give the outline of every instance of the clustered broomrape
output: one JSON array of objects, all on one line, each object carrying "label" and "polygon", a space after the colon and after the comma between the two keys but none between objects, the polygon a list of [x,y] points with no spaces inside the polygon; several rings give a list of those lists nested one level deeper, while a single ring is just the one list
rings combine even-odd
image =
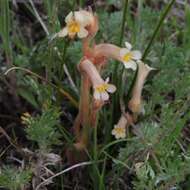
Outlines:
[{"label": "clustered broomrape", "polygon": [[[152,68],[145,64],[141,61],[142,55],[140,51],[136,50],[132,50],[132,46],[129,42],[125,42],[125,48],[119,47],[113,44],[105,43],[99,44],[95,44],[94,37],[98,30],[98,20],[97,16],[90,11],[82,10],[71,12],[65,18],[66,26],[58,33],[58,37],[64,37],[68,36],[70,39],[74,39],[76,37],[82,39],[83,51],[83,56],[81,60],[78,65],[78,68],[82,76],[81,79],[81,88],[79,110],[78,114],[76,118],[73,126],[77,141],[75,147],[79,149],[85,148],[88,144],[89,132],[89,126],[95,127],[96,123],[96,117],[97,113],[101,108],[109,99],[109,93],[114,93],[116,90],[116,86],[109,84],[109,79],[104,80],[100,74],[102,69],[106,67],[108,59],[114,59],[118,61],[122,62],[125,68],[135,70],[138,68],[137,78],[135,84],[133,88],[132,95],[131,99],[127,105],[130,110],[130,115],[128,112],[120,114],[122,115],[118,122],[114,127],[112,131],[112,135],[117,139],[126,137],[126,127],[135,122],[136,116],[140,113],[141,107],[141,95],[144,83],[148,75]],[[91,87],[93,90],[93,97],[90,93]]]}]

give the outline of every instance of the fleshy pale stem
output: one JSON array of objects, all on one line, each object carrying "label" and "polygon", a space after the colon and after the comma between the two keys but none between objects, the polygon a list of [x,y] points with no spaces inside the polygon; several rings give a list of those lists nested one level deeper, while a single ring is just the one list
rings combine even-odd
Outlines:
[{"label": "fleshy pale stem", "polygon": [[90,133],[90,127],[94,122],[91,121],[93,117],[93,121],[97,119],[96,118],[92,112],[95,111],[96,113],[99,107],[94,108],[94,103],[93,101],[93,105],[91,108],[90,97],[90,91],[91,83],[93,87],[100,84],[104,82],[93,63],[89,60],[84,58],[80,63],[79,65],[79,69],[82,75],[82,77],[81,81],[82,81],[80,101],[79,110],[79,112],[74,124],[74,131],[78,142],[76,145],[77,148],[83,148],[87,146]]},{"label": "fleshy pale stem", "polygon": [[[84,130],[87,131],[87,129],[89,125],[90,121],[89,122],[90,112],[90,85],[91,87],[90,81],[88,76],[86,72],[81,71],[82,76],[81,81],[81,88],[79,110],[79,112],[75,120],[74,125],[74,131],[77,141],[79,141],[81,142],[82,143],[86,144],[87,139],[84,143],[80,141],[83,141],[88,138],[86,137],[88,136],[87,132],[85,132],[85,137],[83,134],[83,140],[82,140],[81,130],[81,128],[83,132]],[[82,62],[78,65],[80,66],[80,64],[84,61],[80,61]]]},{"label": "fleshy pale stem", "polygon": [[129,102],[128,105],[128,106],[133,113],[135,114],[139,114],[141,111],[141,102],[142,90],[146,79],[148,75],[151,70],[155,70],[142,62],[141,61],[138,65],[138,71],[135,83],[133,87],[132,93],[132,97]]}]

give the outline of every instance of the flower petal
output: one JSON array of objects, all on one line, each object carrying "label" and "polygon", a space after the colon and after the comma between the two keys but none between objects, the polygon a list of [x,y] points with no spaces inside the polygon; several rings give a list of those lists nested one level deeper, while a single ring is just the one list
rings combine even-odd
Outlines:
[{"label": "flower petal", "polygon": [[79,38],[84,38],[88,36],[88,32],[85,28],[81,27],[79,32],[77,33]]},{"label": "flower petal", "polygon": [[73,12],[72,11],[66,16],[65,21],[67,23],[68,23],[73,20]]},{"label": "flower petal", "polygon": [[114,93],[116,90],[116,89],[115,85],[111,84],[108,84],[108,86],[106,90],[110,93]]},{"label": "flower petal", "polygon": [[132,51],[131,50],[132,56],[132,58],[135,60],[140,60],[142,57],[142,55],[140,51],[136,50]]},{"label": "flower petal", "polygon": [[136,70],[137,69],[137,65],[135,61],[131,60],[132,61],[124,62],[124,65],[127,70],[128,69]]},{"label": "flower petal", "polygon": [[84,16],[87,23],[86,24],[88,25],[92,23],[93,23],[94,17],[92,13],[93,12],[90,12],[82,10],[81,12]]},{"label": "flower petal", "polygon": [[77,11],[73,14],[75,15],[75,20],[79,23],[81,24],[79,25],[86,26],[88,25],[88,20],[85,14],[81,11]]},{"label": "flower petal", "polygon": [[68,34],[71,39],[73,39],[75,37],[76,33],[74,32],[69,32]]},{"label": "flower petal", "polygon": [[109,98],[109,96],[107,92],[102,92],[100,95],[102,100],[105,101],[107,101]]},{"label": "flower petal", "polygon": [[125,42],[125,45],[128,50],[131,50],[132,49],[132,45],[128,42]]},{"label": "flower petal", "polygon": [[112,129],[111,134],[115,136],[116,139],[123,138],[127,137],[126,136],[126,128],[124,127],[122,127],[118,125],[114,125],[114,129]]},{"label": "flower petal", "polygon": [[108,83],[109,81],[109,77],[107,77],[105,81],[105,83]]},{"label": "flower petal", "polygon": [[120,137],[119,134],[116,134],[115,137],[117,139],[121,138]]},{"label": "flower petal", "polygon": [[120,134],[120,138],[125,138],[126,136],[126,132],[122,132],[124,133]]},{"label": "flower petal", "polygon": [[99,100],[100,100],[101,96],[100,98],[100,93],[95,90],[93,95],[94,99]]},{"label": "flower petal", "polygon": [[[143,70],[143,73],[144,71],[147,71],[149,72],[153,70],[156,70],[156,68],[151,67],[149,65],[145,64],[141,60],[137,60],[137,64],[139,68],[141,68],[141,70]],[[144,68],[142,69],[142,68]]]},{"label": "flower petal", "polygon": [[111,134],[115,136],[116,134],[116,130],[114,128],[111,132]]},{"label": "flower petal", "polygon": [[126,54],[130,52],[127,48],[121,48],[120,52],[120,56],[122,60],[123,58]]},{"label": "flower petal", "polygon": [[152,71],[152,70],[156,70],[157,69],[149,66],[150,65],[145,64],[145,65],[147,69],[147,70]]},{"label": "flower petal", "polygon": [[60,37],[64,37],[68,34],[68,30],[67,27],[65,27],[59,32],[58,32],[57,36]]}]

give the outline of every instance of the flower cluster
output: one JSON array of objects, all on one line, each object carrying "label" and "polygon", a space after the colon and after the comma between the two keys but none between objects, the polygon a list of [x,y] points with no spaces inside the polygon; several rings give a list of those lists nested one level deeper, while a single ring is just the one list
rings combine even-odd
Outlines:
[{"label": "flower cluster", "polygon": [[[92,86],[93,90],[93,98],[96,103],[101,102],[103,103],[109,99],[109,93],[113,93],[116,91],[116,87],[112,84],[109,84],[109,79],[103,80],[100,74],[101,66],[106,64],[107,60],[111,58],[122,62],[125,68],[134,70],[138,69],[137,77],[132,91],[132,97],[128,103],[128,107],[135,115],[139,114],[142,107],[141,104],[141,95],[144,83],[148,75],[152,68],[145,64],[141,61],[142,55],[139,50],[133,50],[132,46],[129,42],[125,42],[125,48],[119,47],[115,45],[106,43],[95,45],[91,48],[90,42],[95,35],[98,29],[98,23],[97,18],[90,12],[83,10],[78,11],[70,12],[65,19],[66,26],[58,33],[58,37],[65,37],[67,36],[72,39],[77,36],[79,38],[83,39],[83,52],[84,56],[82,60],[79,65],[80,70],[83,75],[83,79],[87,77],[89,80],[91,85],[89,87],[88,83],[82,88],[84,92],[81,92],[82,99],[80,104],[84,107],[78,110],[87,110],[86,106],[90,105],[88,101],[90,99],[88,95],[90,92],[89,88]],[[117,139],[126,137],[126,126],[130,125],[130,119],[127,123],[127,120],[123,113],[120,119],[112,131],[112,135]],[[84,113],[78,115],[87,117],[88,114]],[[84,118],[81,118],[80,121],[88,121]],[[94,113],[98,110],[99,109],[95,108]],[[94,115],[92,114],[94,119]]]},{"label": "flower cluster", "polygon": [[[85,38],[87,37],[89,33],[88,26],[93,25],[94,19],[94,18],[93,14],[87,11],[81,10],[79,11],[71,12],[67,15],[65,19],[66,25],[58,34],[58,37],[62,37],[69,36],[72,40],[76,35],[80,38]],[[132,50],[132,46],[129,42],[125,42],[125,48],[120,48],[119,55],[115,55],[115,58],[118,59],[123,62],[124,65],[126,69],[130,69],[135,70],[137,69],[137,63],[142,57],[142,55],[140,51],[136,50]],[[114,54],[114,50],[115,52],[114,48],[110,53],[110,57],[112,57],[111,54]],[[107,47],[104,48],[108,49],[109,49],[108,44],[107,43]],[[106,56],[107,53],[106,52],[104,56]]]}]

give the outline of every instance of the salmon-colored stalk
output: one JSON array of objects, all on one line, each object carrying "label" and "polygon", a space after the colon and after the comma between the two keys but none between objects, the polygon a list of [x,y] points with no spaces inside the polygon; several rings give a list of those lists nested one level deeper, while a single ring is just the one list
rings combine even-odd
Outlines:
[{"label": "salmon-colored stalk", "polygon": [[[82,63],[88,61],[83,58],[79,64],[79,69],[82,75],[81,82],[81,88],[80,99],[79,112],[75,120],[73,128],[74,128],[74,132],[76,137],[77,144],[76,142],[75,147],[78,149],[83,149],[87,146],[88,142],[89,133],[90,119],[90,92],[91,82],[88,73],[81,67]],[[83,56],[86,57],[92,57],[92,50],[90,46],[92,44],[90,44],[92,40],[96,34],[98,30],[98,18],[90,11],[88,11],[82,10],[78,12],[82,15],[83,15],[83,20],[85,20],[87,24],[85,25],[84,25],[86,30],[88,31],[88,35],[84,38],[83,39]]]},{"label": "salmon-colored stalk", "polygon": [[91,109],[90,111],[91,106],[90,101],[90,90],[91,84],[93,85],[100,84],[104,82],[101,78],[96,68],[93,64],[92,62],[87,59],[82,59],[79,65],[79,69],[82,75],[81,82],[82,83],[81,86],[80,101],[79,112],[74,124],[74,129],[75,135],[77,139],[77,143],[75,145],[76,148],[79,149],[83,149],[87,146],[88,142],[89,134],[89,130],[90,126],[92,123],[90,120],[91,116],[90,115]]},{"label": "salmon-colored stalk", "polygon": [[[89,127],[90,120],[89,122],[90,114],[90,90],[91,84],[88,76],[87,73],[83,72],[81,72],[82,76],[81,81],[81,87],[80,98],[79,111],[74,123],[74,125],[73,127],[76,138],[77,141],[81,141],[81,135],[84,127]],[[85,61],[87,60],[83,60],[81,62]],[[86,145],[86,142],[82,142],[85,143]],[[81,64],[80,62],[79,66]]]},{"label": "salmon-colored stalk", "polygon": [[[76,119],[74,127],[75,134],[79,142],[76,145],[77,148],[85,147],[88,143],[89,131],[90,126],[95,126],[97,113],[104,103],[104,101],[108,100],[109,96],[108,92],[111,93],[115,92],[116,88],[114,85],[108,84],[108,80],[104,81],[101,77],[97,69],[93,63],[89,60],[84,58],[80,63],[79,65],[79,69],[82,75],[82,79],[81,96],[80,104],[79,113]],[[93,96],[93,103],[91,106],[90,101],[90,88],[92,84],[92,86],[94,91]],[[80,134],[80,129],[82,126],[82,130]]]},{"label": "salmon-colored stalk", "polygon": [[[64,29],[58,33],[58,37],[65,37],[66,35],[71,38],[77,37],[82,38],[83,52],[83,57],[78,67],[80,71],[82,76],[81,81],[81,88],[80,99],[79,112],[76,118],[73,127],[77,142],[74,146],[78,149],[84,149],[88,144],[89,133],[90,127],[95,126],[96,122],[96,116],[98,112],[104,104],[109,98],[109,93],[115,92],[116,88],[115,86],[108,83],[110,79],[103,80],[100,75],[100,71],[103,67],[109,58],[115,59],[119,61],[123,61],[120,55],[121,48],[111,44],[105,44],[95,45],[93,40],[99,28],[98,25],[98,19],[96,15],[89,11],[80,10],[80,11],[71,12],[65,19],[66,25]],[[91,85],[93,88],[93,98],[91,104],[90,91]]]}]

